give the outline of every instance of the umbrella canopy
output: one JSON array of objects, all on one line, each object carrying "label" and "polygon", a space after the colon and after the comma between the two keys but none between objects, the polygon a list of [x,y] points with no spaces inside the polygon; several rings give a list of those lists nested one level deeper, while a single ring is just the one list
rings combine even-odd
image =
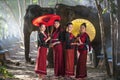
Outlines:
[{"label": "umbrella canopy", "polygon": [[90,41],[93,41],[95,37],[96,33],[96,31],[94,25],[89,21],[85,19],[76,19],[72,21],[73,25],[73,29],[72,32],[74,36],[77,36],[79,34],[80,30],[80,26],[82,23],[86,23],[86,27],[87,25],[86,30],[86,31],[90,37]]},{"label": "umbrella canopy", "polygon": [[39,24],[45,24],[48,28],[48,26],[52,26],[53,25],[55,20],[61,20],[61,17],[59,15],[51,14],[46,14],[48,15],[43,15],[37,18],[36,18],[32,21],[33,25],[34,25],[38,27],[41,25]]}]

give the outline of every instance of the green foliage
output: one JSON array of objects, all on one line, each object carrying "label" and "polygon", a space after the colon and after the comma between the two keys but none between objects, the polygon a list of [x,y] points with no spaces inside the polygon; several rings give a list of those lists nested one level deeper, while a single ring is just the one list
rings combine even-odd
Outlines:
[{"label": "green foliage", "polygon": [[99,0],[99,3],[101,3],[105,0]]},{"label": "green foliage", "polygon": [[54,0],[50,0],[48,3],[48,4],[50,7],[54,7],[54,6],[56,3],[56,1]]},{"label": "green foliage", "polygon": [[111,8],[111,12],[112,14],[116,14],[117,10],[117,6],[114,2],[114,0],[109,0],[111,4],[110,3]]},{"label": "green foliage", "polygon": [[38,2],[38,0],[33,0],[33,4],[37,4]]},{"label": "green foliage", "polygon": [[108,8],[104,8],[102,12],[102,14],[105,14],[107,12]]},{"label": "green foliage", "polygon": [[4,79],[9,78],[14,78],[14,76],[10,73],[7,71],[6,67],[2,66],[0,66],[0,73],[3,77]]},{"label": "green foliage", "polygon": [[[107,7],[111,7],[110,11],[112,14],[116,14],[117,10],[117,5],[115,4],[115,0],[107,0],[107,4],[111,4]],[[107,12],[108,8],[104,8],[102,14],[105,14]],[[104,0],[99,0],[99,4],[103,4]]]}]

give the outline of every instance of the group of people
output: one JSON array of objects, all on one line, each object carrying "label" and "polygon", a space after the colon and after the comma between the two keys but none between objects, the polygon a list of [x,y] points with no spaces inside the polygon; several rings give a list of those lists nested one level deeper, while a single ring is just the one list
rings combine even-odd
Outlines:
[{"label": "group of people", "polygon": [[[75,77],[76,79],[81,80],[85,80],[85,79],[87,75],[86,60],[87,62],[87,45],[89,45],[90,41],[88,34],[86,32],[86,23],[81,24],[80,27],[80,33],[76,38],[72,33],[73,25],[72,23],[68,23],[66,26],[66,28],[64,31],[60,25],[60,21],[59,20],[55,20],[54,23],[53,27],[54,27],[52,34],[52,35],[49,36],[45,31],[46,30],[46,26],[43,24],[40,25],[40,32],[38,34],[38,45],[39,43],[37,59],[36,60],[35,71],[38,75],[40,79],[44,78],[45,75],[47,75],[47,70],[46,61],[47,57],[48,47],[52,47],[53,51],[54,65],[54,73],[55,77],[62,76],[64,76],[68,78],[76,76]],[[80,55],[78,56],[76,70],[76,74],[73,73],[75,72],[74,67],[75,67],[74,64],[75,47],[77,47],[77,49]]]}]

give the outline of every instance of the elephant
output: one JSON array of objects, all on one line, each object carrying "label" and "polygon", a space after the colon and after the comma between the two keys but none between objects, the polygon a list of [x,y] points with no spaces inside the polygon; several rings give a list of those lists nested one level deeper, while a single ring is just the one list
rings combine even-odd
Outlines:
[{"label": "elephant", "polygon": [[[38,31],[38,27],[36,27],[32,24],[32,20],[37,17],[40,16],[42,16],[44,14],[57,14],[61,16],[61,25],[64,29],[65,27],[64,25],[67,23],[72,21],[72,20],[80,18],[89,20],[94,26],[97,32],[96,31],[96,36],[94,40],[92,42],[93,49],[94,49],[96,54],[95,55],[96,57],[99,53],[100,55],[101,45],[100,29],[99,22],[99,20],[97,10],[93,8],[80,5],[73,6],[69,6],[64,4],[56,4],[55,8],[43,8],[38,5],[29,5],[26,11],[26,13],[24,17],[24,36],[25,52],[25,56],[26,62],[30,62],[29,54],[30,35],[32,32],[33,31]],[[106,28],[104,29],[108,31],[105,33],[109,33],[108,32],[110,33],[110,27],[109,29],[110,25],[111,24],[107,24],[111,21],[108,20],[110,20],[109,18],[109,14],[105,14],[104,16],[105,26]],[[110,43],[110,34],[106,34],[107,37]],[[108,42],[107,40],[106,42]]]},{"label": "elephant", "polygon": [[38,17],[39,16],[40,16],[47,13],[48,14],[53,14],[53,12],[54,12],[52,8],[42,8],[38,5],[29,5],[27,9],[26,8],[26,13],[24,17],[24,26],[23,30],[24,34],[24,40],[25,54],[25,58],[26,62],[30,62],[31,60],[29,56],[30,44],[30,36],[33,30],[34,31],[38,31],[39,29],[40,28],[36,27],[32,24],[32,20]]}]

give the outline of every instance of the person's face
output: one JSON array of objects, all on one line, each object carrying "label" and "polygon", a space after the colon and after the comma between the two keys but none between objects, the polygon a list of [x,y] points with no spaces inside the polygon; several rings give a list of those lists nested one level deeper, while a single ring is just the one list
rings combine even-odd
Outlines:
[{"label": "person's face", "polygon": [[46,29],[45,25],[43,23],[40,27],[40,31],[43,31],[43,33]]},{"label": "person's face", "polygon": [[86,32],[86,29],[84,25],[83,24],[80,28],[80,32],[82,33]]},{"label": "person's face", "polygon": [[68,26],[68,30],[70,33],[73,29],[73,25],[72,24]]},{"label": "person's face", "polygon": [[56,29],[59,28],[60,24],[60,22],[56,21],[54,22],[54,26]]}]

